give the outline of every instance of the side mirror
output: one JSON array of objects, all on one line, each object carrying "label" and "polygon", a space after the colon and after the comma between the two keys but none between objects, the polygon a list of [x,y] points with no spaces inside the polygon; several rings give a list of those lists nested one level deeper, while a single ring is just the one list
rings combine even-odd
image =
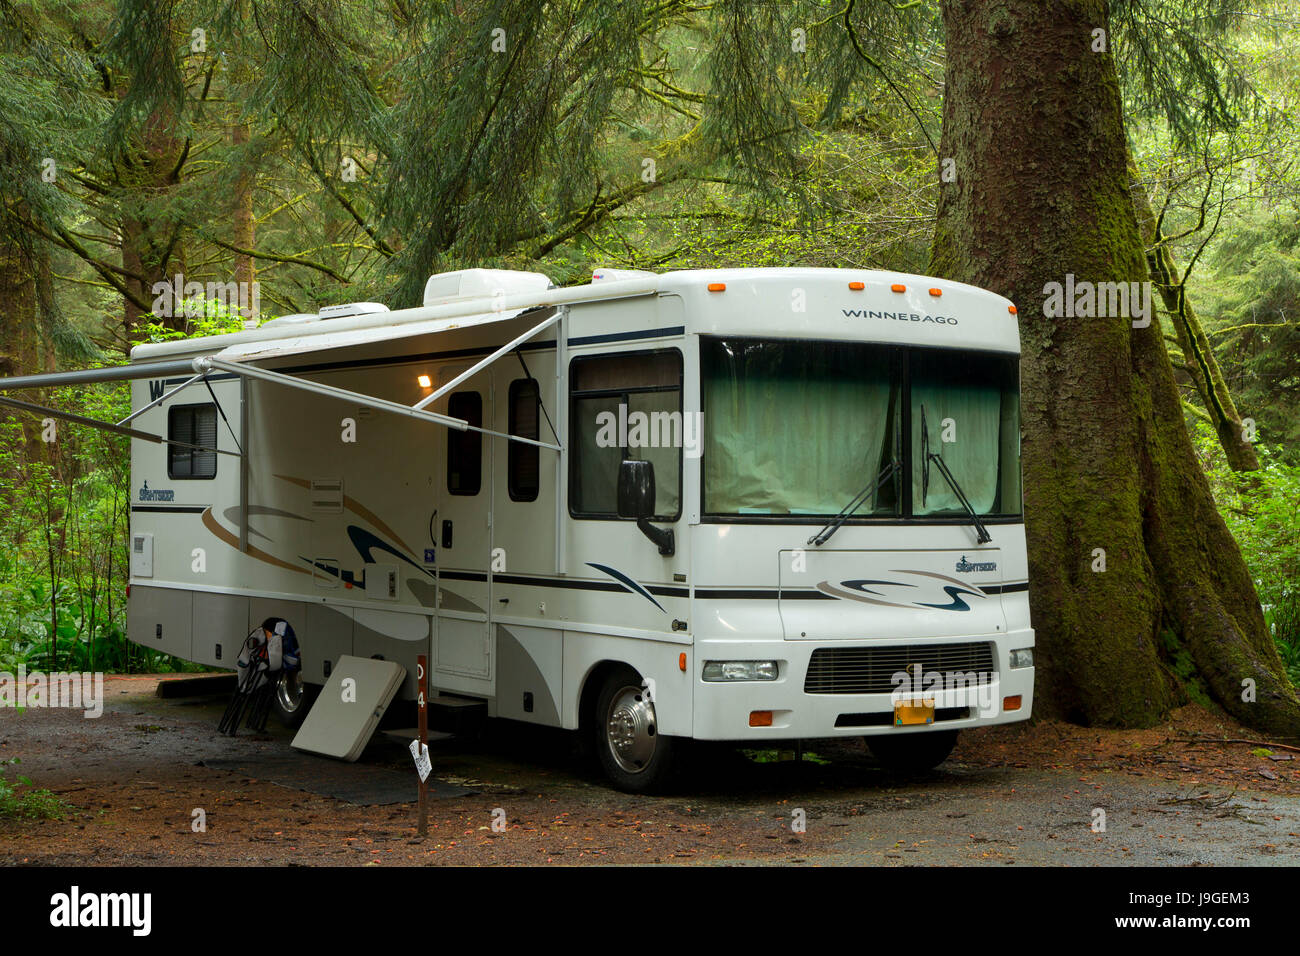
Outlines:
[{"label": "side mirror", "polygon": [[620,465],[617,490],[617,510],[620,518],[647,519],[653,516],[656,498],[656,488],[653,464],[649,461],[635,460],[623,460]]},{"label": "side mirror", "polygon": [[649,461],[633,460],[623,460],[619,468],[617,488],[617,510],[620,518],[635,519],[638,527],[649,540],[656,545],[661,555],[670,556],[675,553],[675,535],[671,528],[659,528],[650,524],[649,519],[654,513],[656,498],[656,488],[653,464]]}]

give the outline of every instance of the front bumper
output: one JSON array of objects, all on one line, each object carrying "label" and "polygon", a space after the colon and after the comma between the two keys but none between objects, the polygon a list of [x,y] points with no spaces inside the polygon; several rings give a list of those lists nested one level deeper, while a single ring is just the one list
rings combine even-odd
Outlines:
[{"label": "front bumper", "polygon": [[[1034,646],[1034,631],[1027,630],[954,638],[879,639],[872,641],[836,641],[836,645],[885,647],[937,645],[988,640],[993,646],[994,670],[974,686],[913,695],[935,699],[936,717],[934,724],[896,727],[892,721],[895,698],[891,693],[805,693],[804,684],[813,651],[828,644],[815,641],[696,639],[693,735],[696,739],[745,742],[912,733],[983,726],[1027,720],[1032,714],[1034,674],[1033,667],[1010,669],[1009,651]],[[780,677],[773,681],[704,682],[700,675],[705,660],[778,660]],[[750,726],[750,714],[755,711],[772,711],[771,726]],[[1004,698],[1020,696],[1020,707],[1011,711],[1004,707]]]}]

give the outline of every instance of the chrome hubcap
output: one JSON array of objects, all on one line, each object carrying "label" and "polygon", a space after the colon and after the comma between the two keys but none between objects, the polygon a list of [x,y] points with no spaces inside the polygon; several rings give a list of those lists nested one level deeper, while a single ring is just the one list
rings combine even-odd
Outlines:
[{"label": "chrome hubcap", "polygon": [[615,761],[623,771],[631,773],[641,772],[649,763],[655,752],[657,729],[653,705],[640,687],[627,686],[619,690],[612,698],[606,718],[606,730],[608,746]]},{"label": "chrome hubcap", "polygon": [[303,685],[300,671],[283,672],[277,684],[276,693],[280,706],[287,713],[294,713],[301,706],[303,695]]}]

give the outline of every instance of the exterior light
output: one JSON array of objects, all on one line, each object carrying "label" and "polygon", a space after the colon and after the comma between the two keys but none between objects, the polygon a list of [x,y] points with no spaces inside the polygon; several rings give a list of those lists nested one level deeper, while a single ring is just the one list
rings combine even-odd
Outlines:
[{"label": "exterior light", "polygon": [[777,661],[746,660],[748,661],[705,661],[702,673],[702,680],[709,682],[748,681],[775,681],[778,677],[779,668]]}]

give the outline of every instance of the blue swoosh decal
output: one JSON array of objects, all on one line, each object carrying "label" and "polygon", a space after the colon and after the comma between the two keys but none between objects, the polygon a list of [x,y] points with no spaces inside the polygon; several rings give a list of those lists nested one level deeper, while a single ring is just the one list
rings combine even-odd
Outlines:
[{"label": "blue swoosh decal", "polygon": [[865,580],[853,580],[839,582],[842,586],[850,588],[857,591],[873,594],[880,596],[880,592],[872,590],[864,586],[869,584],[888,585],[898,587],[916,587],[916,585],[892,581],[863,579]]},{"label": "blue swoosh decal", "polygon": [[971,610],[970,606],[960,597],[961,593],[972,593],[974,592],[964,591],[953,586],[945,586],[941,589],[953,600],[947,604],[921,604],[921,606],[937,609],[956,611],[967,611]]},{"label": "blue swoosh decal", "polygon": [[365,563],[376,563],[372,553],[376,549],[391,554],[426,575],[432,577],[429,571],[371,532],[354,525],[347,525],[347,532],[351,541]]},{"label": "blue swoosh decal", "polygon": [[603,565],[587,562],[588,566],[600,571],[614,578],[630,590],[644,597],[666,614],[666,611],[653,596],[633,580],[624,574],[612,568]]}]

